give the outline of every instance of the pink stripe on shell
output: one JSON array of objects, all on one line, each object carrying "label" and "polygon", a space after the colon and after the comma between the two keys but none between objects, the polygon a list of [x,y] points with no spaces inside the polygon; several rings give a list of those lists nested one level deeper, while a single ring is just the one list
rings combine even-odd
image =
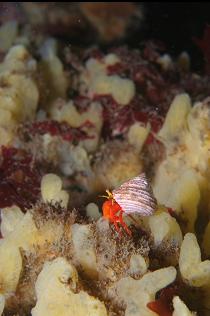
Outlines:
[{"label": "pink stripe on shell", "polygon": [[119,188],[115,189],[112,193],[115,200],[122,208],[124,212],[128,214],[135,213],[139,213],[140,215],[147,216],[152,215],[156,209],[157,205],[157,202],[153,194],[152,189],[144,173],[122,184]]}]

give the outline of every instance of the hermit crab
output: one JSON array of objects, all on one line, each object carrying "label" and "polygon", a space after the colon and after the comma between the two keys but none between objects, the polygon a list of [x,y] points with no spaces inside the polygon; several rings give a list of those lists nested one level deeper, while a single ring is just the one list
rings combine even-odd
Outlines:
[{"label": "hermit crab", "polygon": [[107,196],[102,196],[108,199],[104,202],[102,208],[104,218],[108,219],[109,221],[113,223],[118,233],[120,233],[120,228],[118,224],[120,223],[123,228],[127,233],[127,234],[131,235],[131,231],[123,220],[123,213],[133,218],[131,214],[137,213],[143,216],[148,216],[153,214],[156,208],[157,203],[145,174],[143,173],[138,176],[124,183],[118,188],[117,188],[112,191],[106,190]]}]

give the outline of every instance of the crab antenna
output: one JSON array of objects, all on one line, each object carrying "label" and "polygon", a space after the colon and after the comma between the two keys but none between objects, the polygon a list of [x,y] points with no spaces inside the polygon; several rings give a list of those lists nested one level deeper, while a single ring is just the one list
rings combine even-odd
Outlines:
[{"label": "crab antenna", "polygon": [[101,195],[98,196],[100,197],[109,199],[109,196]]},{"label": "crab antenna", "polygon": [[100,197],[107,198],[108,199],[112,199],[113,197],[112,193],[107,189],[106,191],[107,195],[108,196],[102,195],[98,196]]},{"label": "crab antenna", "polygon": [[113,196],[111,192],[111,190],[110,192],[107,188],[106,193],[108,194],[108,198],[113,198]]}]

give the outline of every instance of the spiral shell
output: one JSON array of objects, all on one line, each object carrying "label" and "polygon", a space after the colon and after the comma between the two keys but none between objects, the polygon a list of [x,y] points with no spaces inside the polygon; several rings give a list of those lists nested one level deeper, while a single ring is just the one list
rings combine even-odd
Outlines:
[{"label": "spiral shell", "polygon": [[134,213],[138,213],[144,216],[148,216],[153,214],[156,208],[157,204],[156,200],[153,194],[152,190],[144,173],[122,184],[119,188],[115,189],[112,193],[115,200],[121,207],[125,213],[129,214]]}]

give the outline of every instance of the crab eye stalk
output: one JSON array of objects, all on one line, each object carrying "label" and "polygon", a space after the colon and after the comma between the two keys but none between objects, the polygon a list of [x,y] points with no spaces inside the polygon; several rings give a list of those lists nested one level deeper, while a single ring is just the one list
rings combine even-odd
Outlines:
[{"label": "crab eye stalk", "polygon": [[106,197],[109,199],[113,199],[113,195],[112,192],[107,189],[106,192],[108,196]]},{"label": "crab eye stalk", "polygon": [[105,198],[109,200],[113,199],[113,194],[111,193],[112,192],[107,189],[106,191],[107,195],[102,195],[98,196],[101,197]]}]

